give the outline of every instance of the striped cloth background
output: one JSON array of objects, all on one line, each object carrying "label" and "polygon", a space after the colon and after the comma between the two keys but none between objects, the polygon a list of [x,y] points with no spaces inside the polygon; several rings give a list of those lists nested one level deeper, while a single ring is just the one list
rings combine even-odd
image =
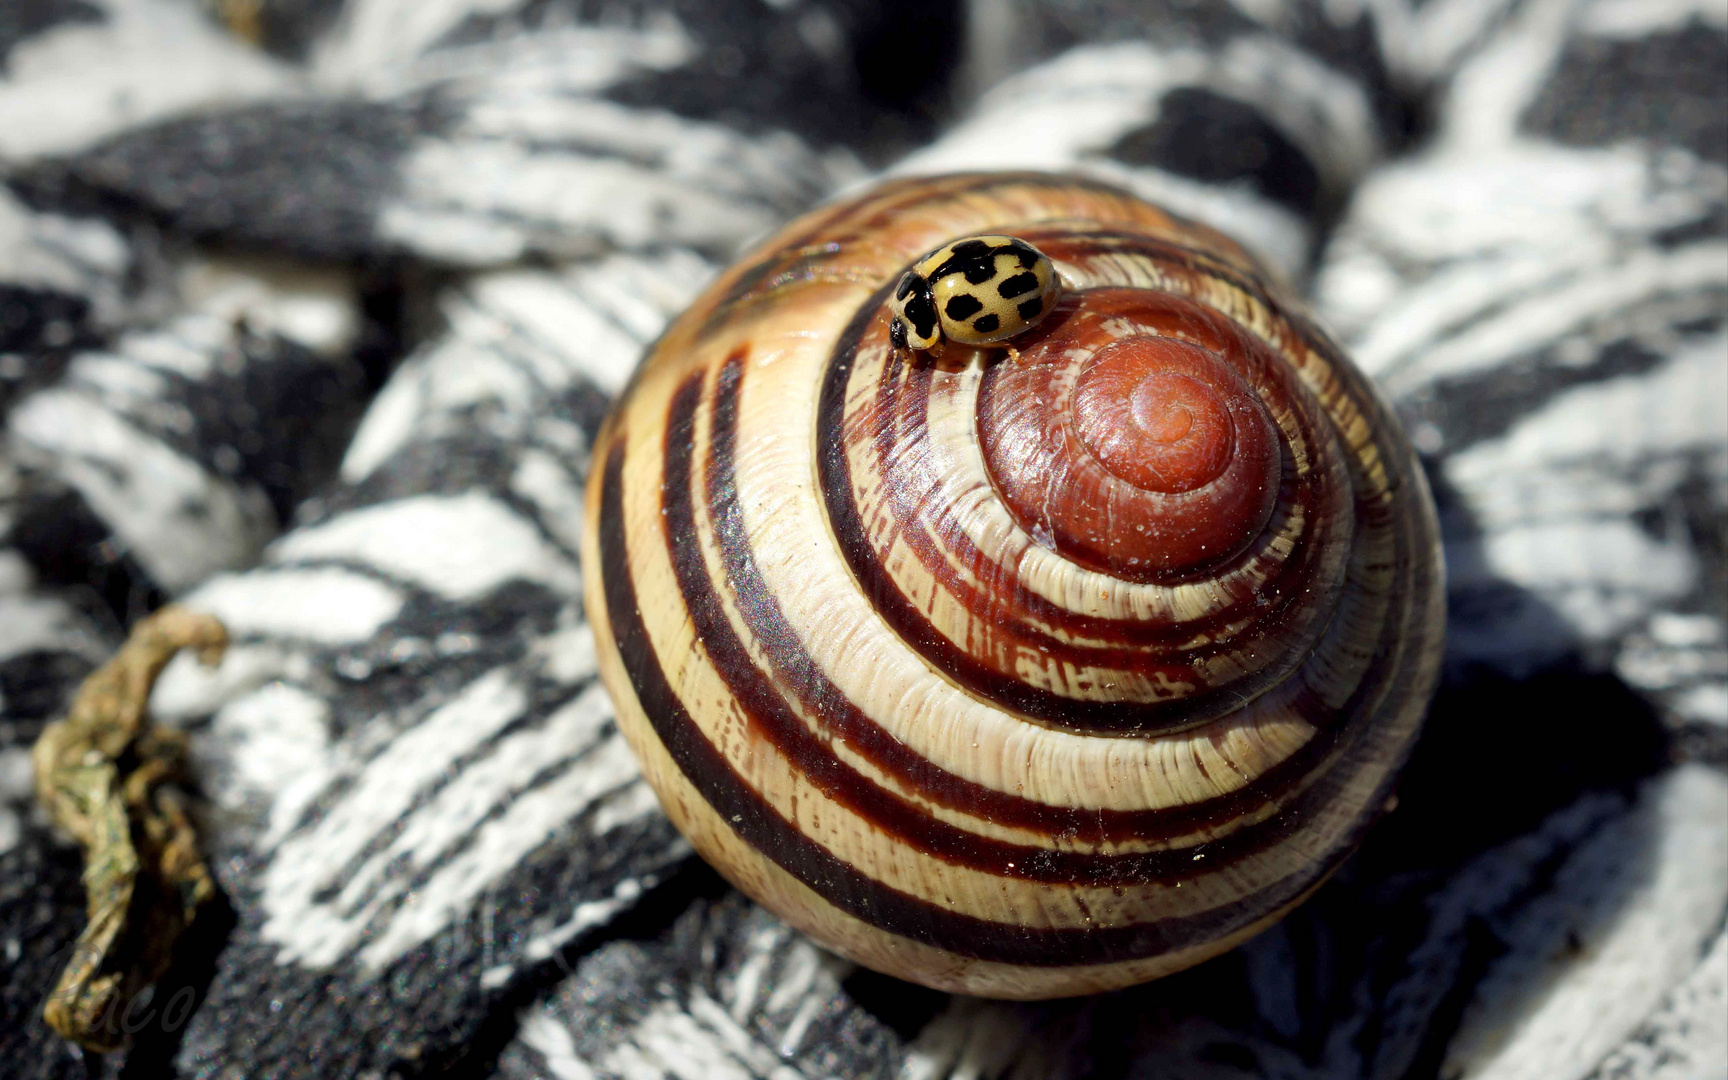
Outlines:
[{"label": "striped cloth background", "polygon": [[[1728,1070],[1728,126],[1728,2],[1701,0],[18,0],[0,6],[0,1076],[683,1078],[746,1077],[1691,1080]],[[1400,408],[1441,505],[1451,608],[1446,680],[1391,816],[1316,898],[1271,932],[1196,970],[1129,992],[1032,1006],[951,998],[849,967],[730,891],[669,828],[616,731],[582,612],[577,530],[593,435],[644,346],[739,250],[795,213],[874,179],[963,169],[1059,168],[1117,183],[1240,238],[1301,292]],[[159,716],[190,731],[202,786],[201,823],[224,901],[138,1018],[131,1050],[99,1060],[50,1037],[35,1016],[83,916],[78,857],[29,804],[28,744],[133,621],[170,598],[218,613],[237,643],[217,670],[175,664],[154,699]]]}]

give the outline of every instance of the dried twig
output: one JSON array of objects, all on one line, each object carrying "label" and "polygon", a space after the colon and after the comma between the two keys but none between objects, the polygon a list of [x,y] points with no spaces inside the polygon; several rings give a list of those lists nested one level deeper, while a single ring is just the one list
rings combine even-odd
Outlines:
[{"label": "dried twig", "polygon": [[125,1009],[168,969],[174,944],[215,890],[197,849],[195,834],[174,784],[182,775],[186,745],[182,733],[146,725],[148,695],[165,664],[181,649],[194,648],[203,663],[215,665],[227,645],[226,631],[214,617],[170,605],[138,624],[118,653],[83,682],[66,717],[47,726],[33,749],[37,797],[57,824],[69,831],[84,849],[88,923],[43,1010],[44,1019],[57,1033],[95,1051],[115,1050],[125,1041],[117,1009]]}]

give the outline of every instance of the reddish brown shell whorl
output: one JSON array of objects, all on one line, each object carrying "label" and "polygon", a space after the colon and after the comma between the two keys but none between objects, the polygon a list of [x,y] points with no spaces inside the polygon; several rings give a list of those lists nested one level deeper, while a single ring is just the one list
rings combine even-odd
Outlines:
[{"label": "reddish brown shell whorl", "polygon": [[[728,272],[666,332],[619,403],[596,445],[585,544],[588,606],[621,726],[673,821],[737,885],[825,944],[876,969],[947,990],[1016,999],[1060,996],[1122,986],[1192,965],[1264,927],[1325,880],[1384,806],[1436,679],[1444,617],[1434,510],[1407,443],[1371,387],[1230,240],[1102,185],[1067,177],[998,173],[903,181],[806,216]],[[1051,257],[1065,284],[1059,307],[1005,349],[896,350],[889,340],[888,290],[912,261],[941,243],[980,232],[1020,236]]]}]

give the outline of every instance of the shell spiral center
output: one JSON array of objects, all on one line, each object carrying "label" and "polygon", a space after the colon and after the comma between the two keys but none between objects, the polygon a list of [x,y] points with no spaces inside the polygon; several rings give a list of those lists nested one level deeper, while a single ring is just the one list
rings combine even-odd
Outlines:
[{"label": "shell spiral center", "polygon": [[1018,361],[1004,361],[986,384],[980,400],[980,439],[991,478],[1021,526],[1071,561],[1132,580],[1167,580],[1187,577],[1237,557],[1263,531],[1276,506],[1282,466],[1278,435],[1255,388],[1229,357],[1173,334],[1169,297],[1127,289],[1098,289],[1081,294],[1050,331],[1029,344]]}]

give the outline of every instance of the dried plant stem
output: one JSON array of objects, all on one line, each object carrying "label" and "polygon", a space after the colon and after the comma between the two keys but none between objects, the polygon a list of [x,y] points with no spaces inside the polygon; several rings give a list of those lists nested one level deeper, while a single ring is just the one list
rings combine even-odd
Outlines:
[{"label": "dried plant stem", "polygon": [[163,666],[181,649],[194,649],[202,663],[215,665],[227,645],[226,630],[214,617],[170,605],[138,624],[118,653],[83,682],[66,717],[47,726],[32,751],[37,796],[56,824],[69,831],[84,849],[88,923],[43,1010],[44,1019],[57,1033],[95,1051],[114,1050],[125,1041],[119,1015],[168,969],[174,944],[215,890],[197,849],[195,834],[175,785],[184,772],[185,740],[180,732],[148,726],[145,706]]}]

